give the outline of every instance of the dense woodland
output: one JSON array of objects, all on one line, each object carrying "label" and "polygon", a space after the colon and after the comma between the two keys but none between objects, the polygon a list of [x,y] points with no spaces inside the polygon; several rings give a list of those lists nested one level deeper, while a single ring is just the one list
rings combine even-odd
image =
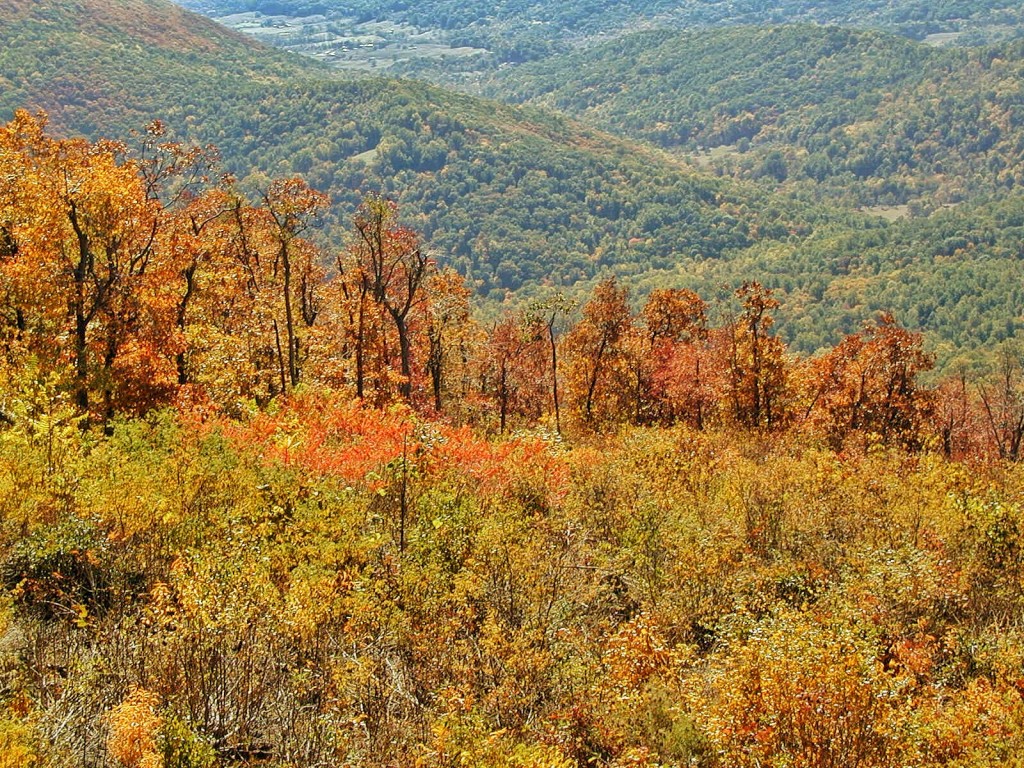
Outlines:
[{"label": "dense woodland", "polygon": [[1021,81],[1021,42],[966,50],[930,47],[888,34],[836,28],[788,26],[680,32],[662,31],[634,35],[531,66],[505,70],[486,89],[493,95],[554,107],[608,129],[663,146],[684,148],[694,153],[727,146],[733,150],[710,160],[722,173],[780,184],[790,179],[826,198],[848,198],[859,204],[902,203],[927,197],[936,202],[955,202],[1012,188],[1020,183]]},{"label": "dense woodland", "polygon": [[41,118],[22,111],[0,131],[0,421],[0,628],[0,766],[462,766],[983,766],[1014,760],[1022,741],[1021,543],[1022,352],[1004,344],[991,371],[925,387],[920,378],[933,364],[920,339],[885,315],[816,357],[794,356],[772,330],[777,299],[757,282],[741,284],[713,322],[708,302],[685,288],[654,290],[638,313],[615,278],[602,280],[579,308],[558,294],[486,326],[474,322],[465,280],[433,262],[394,204],[379,195],[365,198],[331,267],[307,238],[328,201],[297,178],[275,180],[251,202],[214,173],[211,152],[167,141],[157,123],[134,150],[118,142],[52,138]]}]

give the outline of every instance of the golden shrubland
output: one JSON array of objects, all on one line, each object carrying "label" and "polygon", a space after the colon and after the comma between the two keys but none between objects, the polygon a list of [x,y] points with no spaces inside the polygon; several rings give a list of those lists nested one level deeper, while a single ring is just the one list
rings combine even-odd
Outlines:
[{"label": "golden shrubland", "polygon": [[[568,443],[527,434],[492,442],[405,413],[348,436],[382,452],[379,464],[355,477],[321,462],[302,414],[351,420],[362,407],[341,399],[303,394],[248,422],[169,411],[117,422],[109,438],[73,429],[46,441],[32,429],[8,429],[1,440],[5,613],[2,652],[5,758],[13,765],[496,765],[920,765],[981,766],[1012,759],[1021,747],[1024,644],[1021,632],[1020,470],[1015,463],[967,463],[884,445],[840,454],[802,439],[675,427],[625,427],[612,434]],[[394,430],[411,430],[405,458],[388,458]],[[293,448],[287,456],[267,449],[286,440]]]}]

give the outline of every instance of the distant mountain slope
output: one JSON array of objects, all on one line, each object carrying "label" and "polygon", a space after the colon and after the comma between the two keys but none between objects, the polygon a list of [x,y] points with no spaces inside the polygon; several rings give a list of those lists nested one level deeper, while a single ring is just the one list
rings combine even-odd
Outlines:
[{"label": "distant mountain slope", "polygon": [[817,23],[888,29],[919,38],[932,33],[1012,34],[1024,21],[1024,10],[1013,0],[778,0],[768,3],[761,0],[555,0],[424,0],[413,2],[406,0],[180,0],[182,5],[204,13],[219,15],[243,12],[297,16],[324,15],[328,17],[408,23],[422,30],[437,29],[478,35],[482,39],[500,30],[518,35],[530,27],[550,41],[612,31],[647,22],[680,28],[742,24]]},{"label": "distant mountain slope", "polygon": [[567,2],[560,0],[419,0],[178,0],[183,4],[271,45],[309,56],[343,69],[382,71],[472,90],[483,77],[501,67],[541,60],[630,32],[648,29],[703,29],[735,25],[830,24],[850,28],[883,30],[939,45],[976,45],[1020,38],[1024,33],[1024,6],[1011,0],[780,0],[769,4],[758,0],[626,0]]},{"label": "distant mountain slope", "polygon": [[717,165],[728,173],[778,182],[788,178],[816,182],[859,203],[901,203],[927,194],[942,203],[1000,191],[1024,181],[1024,43],[975,50],[937,49],[881,33],[801,26],[768,28],[745,27],[690,33],[657,32],[631,36],[600,46],[499,73],[485,88],[488,95],[555,108],[617,133],[695,152],[700,148],[729,147],[738,151],[717,153]]},{"label": "distant mountain slope", "polygon": [[695,144],[712,147],[754,137],[767,128],[799,122],[807,116],[811,124],[827,115],[838,125],[877,107],[885,89],[902,89],[920,82],[932,67],[948,65],[956,56],[894,36],[831,27],[744,27],[683,33],[667,30],[636,34],[547,61],[501,72],[488,86],[487,93],[518,102],[532,102],[575,115],[606,128],[623,131],[664,146]]},{"label": "distant mountain slope", "polygon": [[641,289],[673,284],[691,288],[706,296],[714,296],[719,285],[734,285],[752,276],[777,290],[783,300],[778,331],[795,348],[808,353],[831,344],[837,329],[856,330],[865,318],[890,310],[907,326],[927,332],[928,344],[945,366],[970,352],[1019,335],[1024,329],[1024,196],[1012,195],[1001,201],[943,208],[928,216],[886,224],[880,219],[869,221],[858,217],[819,226],[809,237],[789,243],[763,242],[726,261],[711,264],[687,258],[681,259],[671,274],[652,274],[639,280]]},{"label": "distant mountain slope", "polygon": [[216,95],[248,83],[280,83],[309,72],[314,65],[265,48],[256,54],[251,40],[164,0],[80,0],[64,3],[47,0],[0,0],[0,106],[6,116],[17,106],[46,109],[55,127],[88,135],[125,134],[171,109],[206,108],[215,106]]}]

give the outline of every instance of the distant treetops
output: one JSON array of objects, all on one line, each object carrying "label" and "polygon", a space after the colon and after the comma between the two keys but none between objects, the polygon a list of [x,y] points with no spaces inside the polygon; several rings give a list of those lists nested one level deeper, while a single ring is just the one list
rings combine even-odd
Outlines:
[{"label": "distant treetops", "polygon": [[923,389],[917,378],[932,365],[919,336],[900,328],[889,315],[813,359],[795,358],[771,331],[777,300],[756,281],[742,284],[716,326],[709,323],[707,302],[687,289],[656,290],[634,314],[626,289],[611,278],[599,283],[579,312],[559,295],[484,326],[473,319],[469,291],[458,274],[439,268],[423,249],[418,234],[399,224],[396,205],[378,196],[368,196],[355,214],[349,245],[331,260],[305,237],[329,202],[298,178],[274,181],[251,203],[226,179],[210,179],[215,152],[164,141],[160,124],[151,125],[137,150],[111,141],[59,140],[45,134],[46,117],[20,112],[0,132],[0,371],[6,396],[41,382],[74,404],[86,423],[107,424],[117,414],[135,415],[185,401],[236,415],[261,407],[301,386],[323,388],[377,407],[402,400],[419,409],[496,430],[550,419],[554,427],[592,430],[623,422],[809,431],[839,448],[851,434],[917,448],[933,438],[949,453],[985,446],[1005,456],[1017,456],[1024,423],[1013,411],[1020,373],[1010,362],[999,387],[948,383],[937,389]]}]

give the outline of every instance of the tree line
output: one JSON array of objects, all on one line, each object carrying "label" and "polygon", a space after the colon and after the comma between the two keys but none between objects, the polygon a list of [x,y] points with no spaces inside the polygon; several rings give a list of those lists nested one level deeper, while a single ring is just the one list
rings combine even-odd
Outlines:
[{"label": "tree line", "polygon": [[1018,356],[1006,345],[994,375],[970,382],[966,373],[929,389],[919,378],[934,365],[921,339],[886,315],[811,359],[794,355],[772,331],[778,300],[758,282],[744,282],[728,301],[713,308],[695,292],[677,287],[653,290],[637,313],[615,277],[599,282],[581,307],[557,293],[484,324],[474,317],[469,288],[456,272],[438,267],[416,232],[400,223],[396,204],[380,196],[367,196],[353,218],[349,243],[330,260],[310,239],[329,201],[298,178],[272,181],[254,203],[242,197],[229,178],[214,179],[215,150],[166,142],[161,124],[152,124],[136,151],[116,142],[54,139],[45,133],[45,119],[22,112],[0,131],[0,156],[7,171],[0,181],[0,267],[4,372],[12,392],[34,377],[69,395],[86,423],[108,425],[117,414],[136,415],[189,399],[236,417],[303,386],[325,387],[379,407],[400,401],[426,412],[500,432],[539,423],[597,432],[621,423],[808,430],[837,448],[852,434],[915,448],[937,440],[949,454],[988,449],[1016,459],[1024,429],[1018,395],[1023,385]]}]

